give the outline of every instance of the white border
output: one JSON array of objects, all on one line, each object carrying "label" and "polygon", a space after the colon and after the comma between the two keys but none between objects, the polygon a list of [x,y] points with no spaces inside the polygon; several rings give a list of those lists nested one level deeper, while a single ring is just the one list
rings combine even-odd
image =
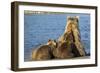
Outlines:
[{"label": "white border", "polygon": [[[95,10],[91,9],[84,9],[70,8],[53,7],[36,6],[31,6],[19,5],[19,16],[18,14],[19,18],[19,32],[20,30],[19,35],[19,68],[30,68],[41,67],[56,66],[71,65],[76,65],[91,64],[95,64],[95,34],[94,36],[95,32]],[[30,10],[39,11],[43,11],[58,12],[65,12],[72,13],[70,12],[77,13],[89,13],[91,18],[90,21],[91,26],[91,30],[90,34],[91,32],[91,38],[90,36],[91,40],[91,55],[90,59],[84,59],[70,60],[72,59],[66,60],[57,60],[47,61],[43,61],[39,62],[41,61],[29,62],[24,62],[24,10]]]}]

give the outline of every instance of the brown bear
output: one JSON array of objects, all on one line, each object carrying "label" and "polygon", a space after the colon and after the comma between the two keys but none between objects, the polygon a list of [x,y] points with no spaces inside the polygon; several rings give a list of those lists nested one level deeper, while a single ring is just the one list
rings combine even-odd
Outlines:
[{"label": "brown bear", "polygon": [[63,42],[69,42],[71,46],[71,48],[70,48],[75,56],[85,56],[86,53],[85,52],[84,47],[82,43],[80,34],[79,25],[79,17],[78,16],[74,16],[70,17],[70,15],[67,19],[67,22],[64,33],[63,34],[58,40],[58,41]]},{"label": "brown bear", "polygon": [[48,40],[48,43],[45,45],[40,46],[34,50],[32,52],[32,60],[48,60],[54,58],[52,52],[52,51],[56,46],[56,42],[52,40]]}]

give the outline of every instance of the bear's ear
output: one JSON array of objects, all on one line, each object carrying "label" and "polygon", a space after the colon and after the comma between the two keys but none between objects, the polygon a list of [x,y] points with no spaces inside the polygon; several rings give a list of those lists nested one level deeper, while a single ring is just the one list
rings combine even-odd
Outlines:
[{"label": "bear's ear", "polygon": [[79,20],[79,16],[75,16],[75,18]]},{"label": "bear's ear", "polygon": [[67,16],[67,20],[69,20],[71,17],[72,16]]},{"label": "bear's ear", "polygon": [[53,40],[49,39],[48,42],[51,42]]}]

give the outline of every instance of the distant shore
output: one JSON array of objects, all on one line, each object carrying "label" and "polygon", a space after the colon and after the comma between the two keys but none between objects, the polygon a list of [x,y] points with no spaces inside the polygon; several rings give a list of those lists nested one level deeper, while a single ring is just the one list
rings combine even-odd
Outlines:
[{"label": "distant shore", "polygon": [[64,12],[53,12],[41,11],[29,11],[25,10],[24,13],[24,14],[28,15],[27,14],[29,15],[34,14],[67,14]]}]

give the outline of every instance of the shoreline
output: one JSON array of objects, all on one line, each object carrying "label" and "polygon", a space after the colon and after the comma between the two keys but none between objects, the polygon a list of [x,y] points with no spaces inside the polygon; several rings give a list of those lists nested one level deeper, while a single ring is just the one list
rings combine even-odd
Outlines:
[{"label": "shoreline", "polygon": [[[62,60],[72,60],[85,59],[89,59],[91,57],[89,56],[85,56],[81,57],[77,57],[65,59],[56,59],[44,60],[39,60],[42,61],[49,61]],[[29,60],[29,59],[24,62],[32,61],[30,62],[35,61],[37,60]],[[37,61],[39,61],[38,59]]]}]

